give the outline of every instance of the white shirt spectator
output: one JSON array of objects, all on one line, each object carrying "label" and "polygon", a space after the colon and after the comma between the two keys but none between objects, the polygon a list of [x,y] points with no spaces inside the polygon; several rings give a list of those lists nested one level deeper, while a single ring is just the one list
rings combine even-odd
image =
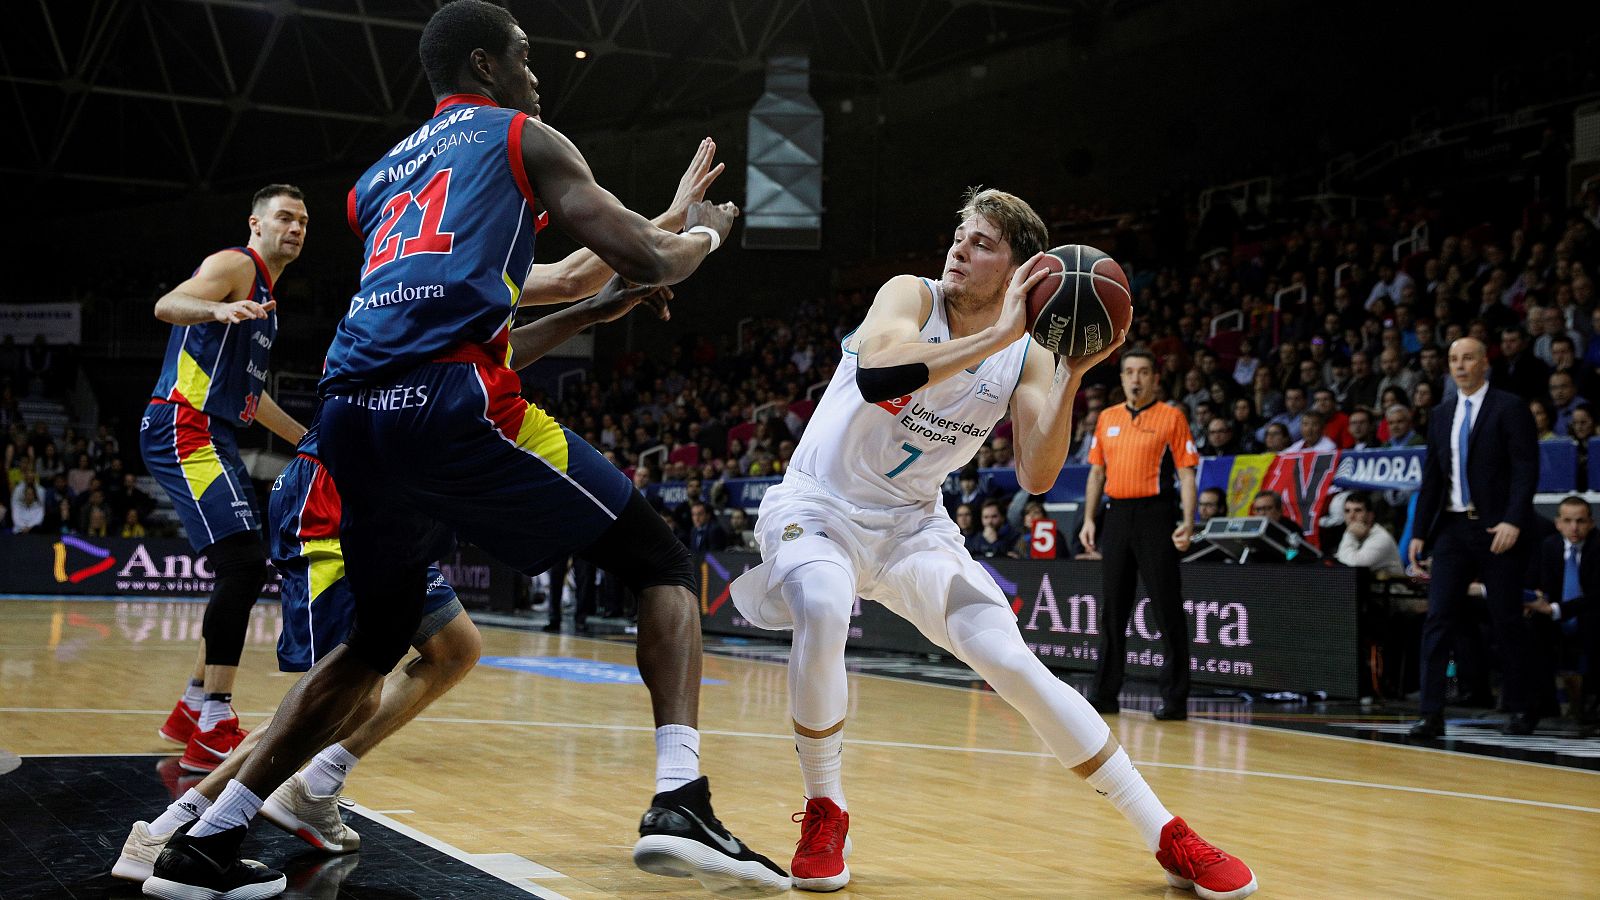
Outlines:
[{"label": "white shirt spectator", "polygon": [[12,491],[10,500],[13,511],[22,506],[24,493],[26,489],[30,484],[34,486],[36,494],[41,505],[46,494],[46,490],[42,482],[34,482],[25,479],[16,484]]},{"label": "white shirt spectator", "polygon": [[45,508],[42,502],[36,499],[33,504],[21,503],[15,504],[12,509],[12,518],[15,532],[20,533],[28,529],[37,528],[43,523],[45,516]]},{"label": "white shirt spectator", "polygon": [[1310,446],[1306,446],[1303,439],[1296,441],[1286,448],[1286,452],[1314,451],[1319,453],[1334,452],[1339,446],[1324,434],[1317,442]]},{"label": "white shirt spectator", "polygon": [[813,364],[813,353],[809,345],[802,348],[796,349],[792,355],[791,360],[796,367],[797,371],[803,374],[809,372]]},{"label": "white shirt spectator", "polygon": [[1403,568],[1397,544],[1387,530],[1380,526],[1374,525],[1364,540],[1359,540],[1350,531],[1346,531],[1336,552],[1336,560],[1345,566],[1366,568],[1395,577],[1403,575]]},{"label": "white shirt spectator", "polygon": [[1412,277],[1402,270],[1396,270],[1394,277],[1387,283],[1381,281],[1375,284],[1364,305],[1367,310],[1371,311],[1379,300],[1387,299],[1393,304],[1398,305],[1403,294],[1403,289],[1405,285],[1414,283]]},{"label": "white shirt spectator", "polygon": [[1242,357],[1236,361],[1232,376],[1237,383],[1244,386],[1251,385],[1256,371],[1259,367],[1260,361],[1253,357]]},{"label": "white shirt spectator", "polygon": [[[1554,367],[1555,363],[1551,349],[1552,335],[1545,334],[1538,337],[1534,343],[1534,355],[1548,366]],[[1582,335],[1576,330],[1569,328],[1564,332],[1573,342],[1575,355],[1581,359],[1584,355],[1586,348],[1586,344]],[[44,477],[42,471],[40,477]]]}]

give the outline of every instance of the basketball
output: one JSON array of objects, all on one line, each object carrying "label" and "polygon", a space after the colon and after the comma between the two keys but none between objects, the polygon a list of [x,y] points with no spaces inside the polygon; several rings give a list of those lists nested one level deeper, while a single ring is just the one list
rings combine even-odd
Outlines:
[{"label": "basketball", "polygon": [[1035,265],[1035,269],[1044,268],[1062,277],[1046,277],[1032,288],[1027,298],[1027,313],[1032,336],[1047,349],[1062,356],[1077,357],[1096,353],[1131,323],[1131,294],[1126,276],[1120,265],[1100,250],[1084,245],[1064,245],[1050,250]]}]

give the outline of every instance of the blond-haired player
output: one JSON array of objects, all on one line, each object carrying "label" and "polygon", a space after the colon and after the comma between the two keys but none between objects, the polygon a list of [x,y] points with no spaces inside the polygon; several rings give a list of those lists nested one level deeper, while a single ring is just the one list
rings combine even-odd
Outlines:
[{"label": "blond-haired player", "polygon": [[1045,225],[1026,202],[998,190],[968,192],[940,279],[895,276],[881,288],[861,327],[844,341],[844,355],[781,484],[765,494],[756,531],[764,561],[735,581],[732,598],[744,616],[762,627],[794,630],[789,676],[791,712],[807,801],[792,871],[797,888],[834,891],[848,883],[848,812],[841,780],[843,729],[848,697],[844,654],[852,608],[857,595],[882,603],[967,664],[1026,717],[1062,764],[1084,778],[1132,822],[1175,886],[1194,889],[1202,898],[1240,898],[1256,891],[1255,877],[1241,861],[1207,843],[1163,807],[1087,700],[1050,673],[1024,643],[1008,601],[985,570],[966,554],[960,534],[938,500],[945,475],[969,461],[1008,408],[1013,419],[1017,477],[1022,490],[1041,494],[1051,488],[1066,458],[1072,434],[1072,404],[1083,374],[1122,344],[1125,333],[1086,358],[1056,360],[1029,338],[1025,298],[1044,273],[1027,274],[1048,240]]}]

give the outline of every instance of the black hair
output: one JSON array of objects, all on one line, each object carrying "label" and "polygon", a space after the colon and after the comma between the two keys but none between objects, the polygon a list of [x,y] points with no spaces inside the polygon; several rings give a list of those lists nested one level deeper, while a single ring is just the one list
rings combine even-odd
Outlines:
[{"label": "black hair", "polygon": [[283,183],[277,183],[264,186],[253,195],[251,203],[252,213],[266,202],[279,196],[288,196],[294,199],[304,201],[304,195],[301,189],[294,185]]},{"label": "black hair", "polygon": [[441,97],[454,92],[459,88],[459,72],[473,50],[482,49],[494,56],[503,53],[509,48],[516,19],[503,6],[483,0],[452,0],[438,9],[424,27],[419,44],[419,54],[424,73],[434,94]]},{"label": "black hair", "polygon": [[1348,493],[1345,498],[1344,502],[1349,503],[1353,502],[1359,504],[1363,509],[1371,511],[1374,510],[1374,505],[1370,494],[1365,491],[1356,490]]},{"label": "black hair", "polygon": [[1130,360],[1142,358],[1148,360],[1153,370],[1159,368],[1154,354],[1148,350],[1142,349],[1132,349],[1121,352],[1119,360],[1119,366],[1124,365]]}]

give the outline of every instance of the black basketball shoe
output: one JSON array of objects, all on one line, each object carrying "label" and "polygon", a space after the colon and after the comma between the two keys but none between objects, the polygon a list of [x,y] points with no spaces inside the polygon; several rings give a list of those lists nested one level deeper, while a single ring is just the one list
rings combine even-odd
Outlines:
[{"label": "black basketball shoe", "polygon": [[279,895],[286,889],[287,881],[283,873],[270,869],[255,860],[238,860],[238,854],[248,829],[244,825],[202,838],[189,837],[192,822],[184,825],[175,832],[155,862],[152,875],[143,884],[143,894],[170,900],[261,900]]},{"label": "black basketball shoe", "polygon": [[673,877],[694,877],[710,892],[728,897],[758,897],[787,891],[792,884],[789,875],[771,860],[753,851],[728,831],[716,817],[711,806],[708,779],[704,776],[677,789],[656,795],[640,823],[640,837],[633,850],[634,863],[645,872]]}]

